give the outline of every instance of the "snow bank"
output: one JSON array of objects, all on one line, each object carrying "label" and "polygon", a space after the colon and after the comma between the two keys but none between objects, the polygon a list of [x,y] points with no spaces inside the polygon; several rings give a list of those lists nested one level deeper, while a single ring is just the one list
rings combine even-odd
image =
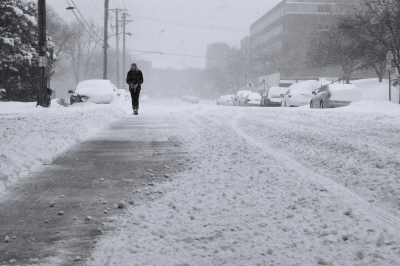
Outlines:
[{"label": "snow bank", "polygon": [[63,107],[53,100],[51,108],[35,108],[36,103],[16,103],[0,102],[0,193],[4,191],[7,187],[14,184],[20,180],[27,177],[29,173],[36,169],[42,165],[51,164],[54,157],[66,150],[73,145],[82,141],[98,130],[105,127],[112,121],[120,117],[124,116],[125,112],[115,105],[102,105],[88,104],[76,105],[75,108],[67,108]]},{"label": "snow bank", "polygon": [[[380,83],[378,79],[364,79],[362,80],[351,81],[357,88],[359,88],[362,94],[361,96],[361,100],[383,100],[388,101],[389,99],[389,87],[388,80],[386,79],[381,82]],[[392,102],[395,103],[399,103],[399,93],[398,88],[392,86]]]},{"label": "snow bank", "polygon": [[359,112],[364,113],[387,114],[398,116],[400,117],[400,105],[388,101],[380,100],[364,100],[366,101],[352,102],[349,106],[341,108],[340,108],[333,110],[336,112],[351,112],[355,113]]}]

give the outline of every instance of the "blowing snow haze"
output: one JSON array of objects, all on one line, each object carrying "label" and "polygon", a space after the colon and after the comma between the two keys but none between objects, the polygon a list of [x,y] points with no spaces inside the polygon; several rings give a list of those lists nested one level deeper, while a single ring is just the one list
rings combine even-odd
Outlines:
[{"label": "blowing snow haze", "polygon": [[[205,64],[204,58],[208,44],[219,42],[223,42],[240,49],[240,40],[249,35],[250,26],[255,20],[281,1],[279,0],[169,0],[148,0],[144,1],[116,0],[110,0],[109,8],[127,8],[130,15],[129,19],[134,21],[127,25],[127,32],[132,33],[132,37],[127,37],[127,48],[132,50],[155,51],[166,53],[164,55],[156,54],[140,55],[141,59],[151,60],[154,67],[169,68],[167,67],[182,68],[191,67],[204,68]],[[75,0],[74,2],[88,21],[92,21],[102,27],[104,15],[104,1],[92,0]],[[64,9],[69,6],[65,0],[52,0],[47,2],[65,19],[69,21],[77,20],[72,12]],[[167,55],[167,53],[191,55],[195,57],[184,57]],[[115,14],[110,13],[110,23],[115,26]],[[111,37],[108,44],[115,48],[115,37]],[[131,51],[130,55],[141,54],[142,52]],[[109,33],[113,33],[114,28]],[[72,1],[68,0],[71,5]]]},{"label": "blowing snow haze", "polygon": [[97,0],[0,0],[0,265],[101,265],[220,266],[265,265],[400,266],[400,74],[400,0],[394,0]]}]

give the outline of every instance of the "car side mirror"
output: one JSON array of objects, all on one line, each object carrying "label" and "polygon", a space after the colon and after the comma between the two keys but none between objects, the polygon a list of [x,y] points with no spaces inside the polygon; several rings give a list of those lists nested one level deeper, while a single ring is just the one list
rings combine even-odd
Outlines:
[{"label": "car side mirror", "polygon": [[289,95],[289,98],[291,98],[291,95]]},{"label": "car side mirror", "polygon": [[68,93],[74,93],[74,91],[73,90],[69,90]]}]

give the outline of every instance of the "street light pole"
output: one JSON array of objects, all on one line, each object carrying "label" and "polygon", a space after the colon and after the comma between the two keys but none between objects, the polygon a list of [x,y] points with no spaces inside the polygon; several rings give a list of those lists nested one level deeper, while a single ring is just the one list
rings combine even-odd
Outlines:
[{"label": "street light pole", "polygon": [[[123,32],[123,67],[123,78],[125,74],[126,75],[125,69],[126,65],[126,31],[126,25],[131,22],[133,21],[131,20],[126,20],[126,15],[127,15],[124,11],[123,16],[123,18],[121,22],[122,22]],[[124,84],[124,77],[122,80],[122,84]],[[128,34],[130,34],[129,32]]]},{"label": "street light pole", "polygon": [[119,23],[118,16],[119,12],[124,11],[126,11],[126,9],[121,9],[115,8],[117,9],[109,9],[109,11],[115,12],[116,16],[116,71],[117,87],[119,90],[120,86],[120,77],[119,68],[120,64],[119,59]]},{"label": "street light pole", "polygon": [[119,66],[119,32],[118,15],[118,13],[119,11],[117,7],[115,14],[116,12],[116,63],[117,61],[116,68],[116,72],[117,84],[117,88],[120,89],[120,83]]},{"label": "street light pole", "polygon": [[46,76],[47,58],[46,35],[46,0],[38,0],[38,36],[39,56],[40,78],[39,86],[38,91],[38,98],[37,105],[44,107],[48,107],[46,99],[47,93],[47,81]]},{"label": "street light pole", "polygon": [[386,57],[386,61],[387,61],[386,67],[388,71],[389,75],[389,100],[391,103],[391,73],[393,57],[394,57],[392,52],[390,51],[389,51]]},{"label": "street light pole", "polygon": [[107,63],[108,57],[107,59],[108,39],[108,14],[109,0],[105,0],[104,5],[104,35],[103,40],[104,38],[103,49],[103,79],[107,80]]}]

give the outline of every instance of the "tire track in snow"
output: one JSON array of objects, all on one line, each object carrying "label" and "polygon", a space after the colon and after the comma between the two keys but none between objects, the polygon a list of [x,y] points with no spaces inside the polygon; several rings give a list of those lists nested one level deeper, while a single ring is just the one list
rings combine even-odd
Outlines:
[{"label": "tire track in snow", "polygon": [[375,222],[386,225],[388,225],[393,229],[399,233],[400,231],[400,219],[379,208],[371,205],[353,192],[339,184],[324,176],[315,173],[304,166],[297,161],[277,150],[271,148],[265,145],[260,146],[258,141],[243,131],[239,127],[238,120],[242,118],[243,114],[239,114],[231,120],[230,125],[235,132],[249,143],[264,152],[278,159],[286,167],[294,169],[301,177],[309,179],[329,188],[336,197],[341,197],[345,199],[361,209],[368,218],[372,218]]}]

